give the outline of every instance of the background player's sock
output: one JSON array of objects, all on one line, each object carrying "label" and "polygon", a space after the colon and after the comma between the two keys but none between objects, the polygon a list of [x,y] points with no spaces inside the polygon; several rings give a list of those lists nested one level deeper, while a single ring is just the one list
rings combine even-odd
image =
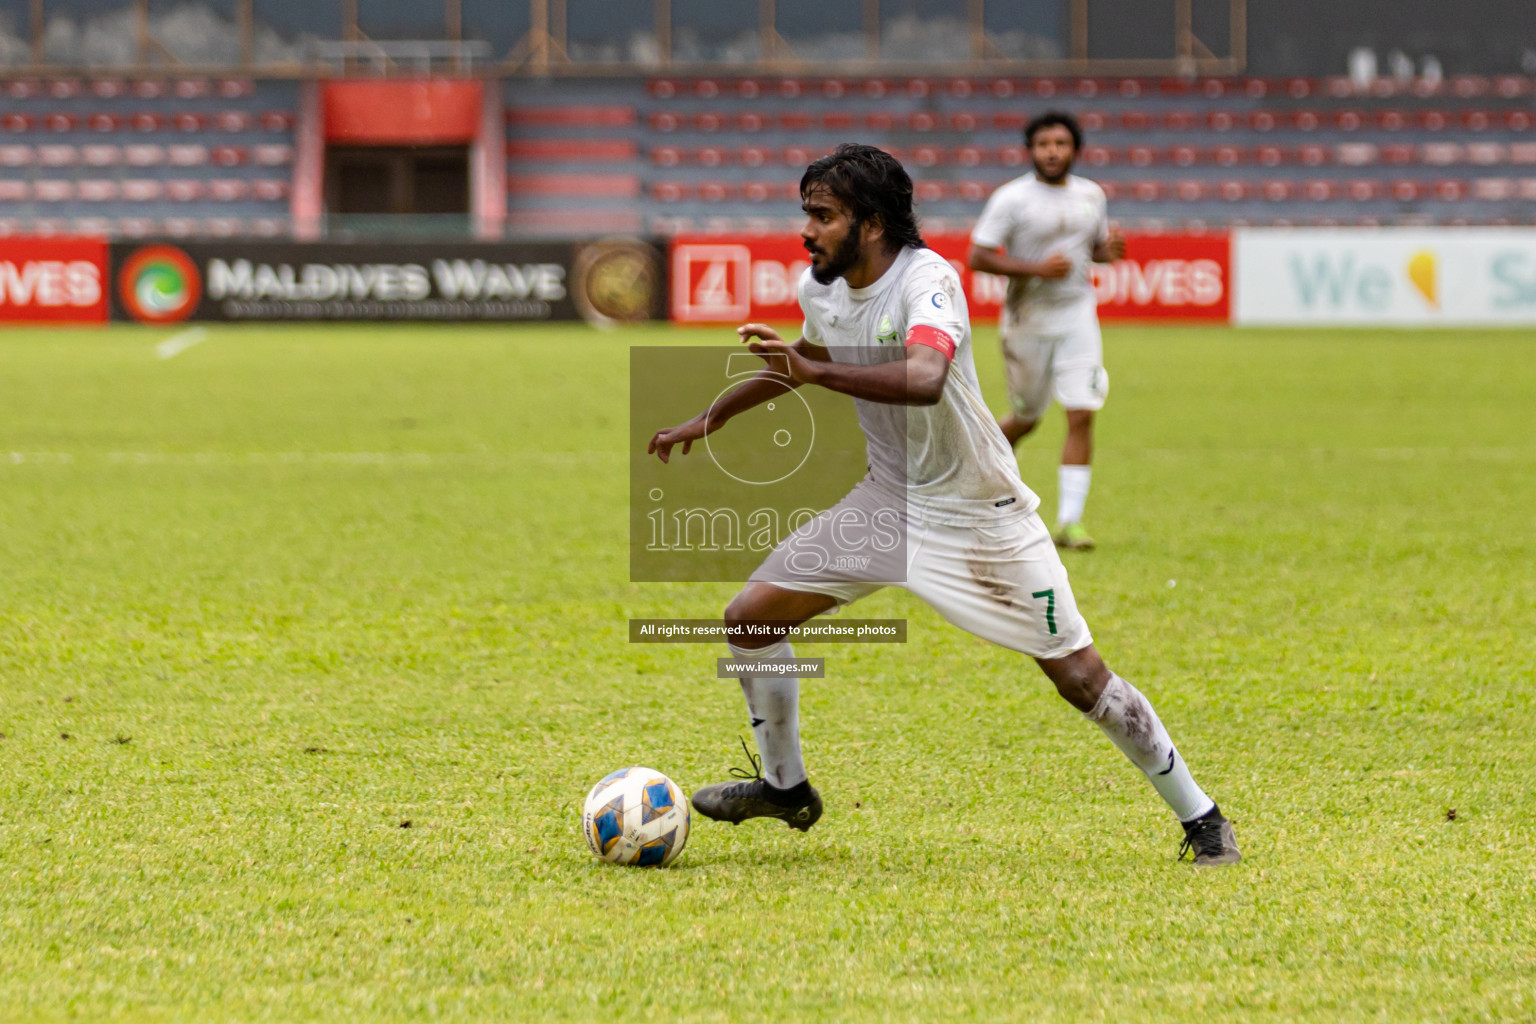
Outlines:
[{"label": "background player's sock", "polygon": [[1082,518],[1090,487],[1091,477],[1091,467],[1086,465],[1060,465],[1058,476],[1059,487],[1058,514],[1058,526],[1065,526],[1079,522]]},{"label": "background player's sock", "polygon": [[1160,720],[1143,694],[1119,676],[1113,674],[1098,701],[1087,716],[1099,726],[1128,758],[1147,775],[1153,786],[1182,822],[1188,822],[1210,811],[1216,805],[1194,781],[1183,759],[1178,753]]},{"label": "background player's sock", "polygon": [[[807,781],[798,732],[798,695],[800,680],[796,676],[763,675],[738,676],[749,710],[749,715],[758,750],[763,762],[763,777],[775,789],[789,789]],[[793,647],[786,640],[767,647],[753,650],[729,645],[734,659],[789,659],[794,657]]]}]

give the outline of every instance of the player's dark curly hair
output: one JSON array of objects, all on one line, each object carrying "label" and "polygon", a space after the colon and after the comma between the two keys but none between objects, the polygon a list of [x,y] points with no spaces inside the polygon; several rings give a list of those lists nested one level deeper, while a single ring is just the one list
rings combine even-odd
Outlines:
[{"label": "player's dark curly hair", "polygon": [[1081,151],[1083,144],[1083,133],[1078,121],[1072,114],[1062,111],[1045,111],[1034,117],[1024,129],[1024,139],[1027,146],[1032,145],[1034,134],[1047,127],[1058,126],[1065,127],[1069,132],[1074,142],[1074,151]]},{"label": "player's dark curly hair", "polygon": [[883,228],[885,244],[889,252],[925,247],[913,208],[913,182],[898,160],[880,149],[862,144],[846,143],[838,146],[834,152],[810,164],[801,179],[800,194],[804,200],[814,188],[824,188],[850,211],[854,232],[864,220],[877,220]]}]

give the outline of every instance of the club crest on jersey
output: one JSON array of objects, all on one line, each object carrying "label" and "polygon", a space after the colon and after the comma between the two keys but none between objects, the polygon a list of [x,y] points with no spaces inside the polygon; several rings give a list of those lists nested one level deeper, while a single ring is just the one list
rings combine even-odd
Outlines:
[{"label": "club crest on jersey", "polygon": [[898,338],[898,334],[889,314],[884,314],[881,318],[877,327],[877,332],[876,337],[879,342],[895,342]]}]

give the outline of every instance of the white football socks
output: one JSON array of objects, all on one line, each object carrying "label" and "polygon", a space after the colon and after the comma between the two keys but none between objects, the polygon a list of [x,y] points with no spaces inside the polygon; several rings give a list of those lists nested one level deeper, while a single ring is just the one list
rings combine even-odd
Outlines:
[{"label": "white football socks", "polygon": [[[774,788],[787,789],[807,780],[798,733],[798,696],[800,681],[797,676],[765,675],[738,676],[748,706],[751,724],[762,761],[764,779]],[[782,640],[768,647],[754,650],[729,645],[733,659],[789,659],[794,657],[792,645]]]},{"label": "white football socks", "polygon": [[1091,465],[1060,465],[1058,475],[1059,490],[1058,507],[1058,526],[1065,526],[1079,522],[1082,518],[1091,483]]},{"label": "white football socks", "polygon": [[1153,786],[1182,822],[1189,822],[1210,811],[1216,805],[1195,782],[1161,722],[1144,695],[1120,677],[1113,674],[1088,717],[1098,725],[1129,760],[1144,772]]}]

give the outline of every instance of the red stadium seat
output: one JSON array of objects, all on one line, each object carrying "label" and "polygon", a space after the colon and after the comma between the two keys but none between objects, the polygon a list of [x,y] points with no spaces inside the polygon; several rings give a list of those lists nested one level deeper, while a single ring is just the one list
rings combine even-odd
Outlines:
[{"label": "red stadium seat", "polygon": [[121,182],[121,192],[123,199],[133,201],[147,201],[160,198],[164,190],[161,182],[156,179],[129,179]]},{"label": "red stadium seat", "polygon": [[79,200],[93,202],[116,200],[119,196],[120,190],[117,182],[109,180],[96,179],[80,180],[77,184],[77,196]]},{"label": "red stadium seat", "polygon": [[1429,143],[1422,146],[1420,150],[1422,162],[1432,165],[1447,165],[1456,163],[1461,161],[1464,151],[1462,145],[1455,143]]},{"label": "red stadium seat", "polygon": [[[616,105],[569,105],[553,107],[510,107],[504,115],[508,123],[519,125],[609,127],[628,127],[636,124],[636,112],[633,107]],[[292,115],[281,111],[270,111],[262,114],[260,120],[262,129],[270,131],[278,131],[291,129]]]},{"label": "red stadium seat", "polygon": [[[285,144],[261,144],[252,148],[252,156],[255,163],[262,166],[279,166],[292,163],[294,154],[293,146]],[[633,143],[628,144],[633,150]]]},{"label": "red stadium seat", "polygon": [[[252,182],[252,188],[256,198],[265,201],[277,201],[287,198],[290,188],[290,183],[285,179],[258,179]],[[638,183],[634,190],[638,195]]]},{"label": "red stadium seat", "polygon": [[44,179],[32,182],[32,195],[35,200],[41,202],[63,202],[75,198],[75,184],[70,181],[55,179]]},{"label": "red stadium seat", "polygon": [[9,179],[0,179],[0,201],[10,201],[17,202],[24,201],[29,197],[31,190],[29,183],[25,181]]},{"label": "red stadium seat", "polygon": [[195,201],[203,197],[206,190],[204,182],[196,179],[171,179],[164,182],[164,195],[172,201],[183,202]]},{"label": "red stadium seat", "polygon": [[123,149],[125,162],[132,166],[156,166],[164,162],[166,156],[164,147],[150,144],[127,145]]},{"label": "red stadium seat", "polygon": [[207,163],[209,159],[209,151],[206,146],[198,145],[170,145],[166,150],[170,164],[174,166],[199,166]]},{"label": "red stadium seat", "polygon": [[209,183],[208,191],[211,198],[220,202],[230,202],[237,201],[247,198],[252,190],[248,182],[238,179],[218,179]]},{"label": "red stadium seat", "polygon": [[1379,150],[1374,144],[1364,143],[1344,143],[1334,147],[1333,154],[1335,162],[1348,166],[1363,166],[1376,163],[1379,156]]},{"label": "red stadium seat", "polygon": [[30,166],[36,160],[36,153],[34,147],[27,145],[2,145],[0,149],[0,166],[9,167],[19,167]]},{"label": "red stadium seat", "polygon": [[94,144],[81,147],[81,156],[84,163],[90,166],[104,167],[117,165],[122,160],[122,151],[117,145]]},{"label": "red stadium seat", "polygon": [[1347,198],[1354,202],[1364,202],[1384,198],[1387,189],[1383,182],[1373,179],[1352,179],[1345,184],[1344,191]]},{"label": "red stadium seat", "polygon": [[507,189],[509,194],[564,195],[598,196],[614,198],[635,198],[640,194],[639,180],[635,175],[621,174],[520,174],[507,176]]},{"label": "red stadium seat", "polygon": [[37,159],[39,164],[50,167],[71,166],[78,162],[79,154],[77,147],[70,145],[42,145],[37,147]]}]

